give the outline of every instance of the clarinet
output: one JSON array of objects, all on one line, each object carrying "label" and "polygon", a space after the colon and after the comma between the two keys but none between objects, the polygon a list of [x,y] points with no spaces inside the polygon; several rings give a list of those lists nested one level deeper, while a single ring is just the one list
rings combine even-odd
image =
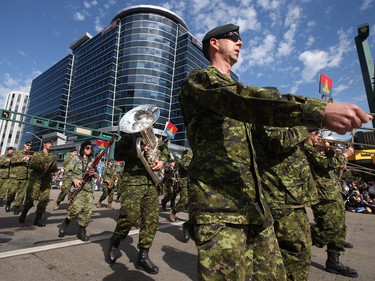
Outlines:
[{"label": "clarinet", "polygon": [[91,176],[89,172],[91,169],[95,169],[99,163],[102,157],[104,156],[108,149],[115,140],[117,136],[117,134],[115,133],[112,138],[109,142],[107,147],[95,158],[93,162],[90,166],[86,171],[82,178],[82,184],[78,187],[74,187],[73,191],[69,193],[68,199],[69,199],[71,203],[74,201],[78,194],[82,189],[85,183],[90,179],[92,175]]}]

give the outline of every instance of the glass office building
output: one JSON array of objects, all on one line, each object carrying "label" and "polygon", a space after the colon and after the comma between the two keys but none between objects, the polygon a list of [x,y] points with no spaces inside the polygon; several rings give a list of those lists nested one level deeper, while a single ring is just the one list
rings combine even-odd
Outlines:
[{"label": "glass office building", "polygon": [[[83,126],[108,132],[116,131],[119,120],[118,114],[121,110],[122,114],[135,107],[142,104],[153,104],[160,108],[160,117],[154,125],[156,132],[162,133],[168,120],[179,128],[175,138],[171,143],[176,145],[187,146],[186,134],[178,99],[180,87],[190,71],[195,68],[208,66],[208,62],[203,56],[201,43],[190,33],[187,24],[177,15],[170,11],[160,7],[147,5],[128,7],[115,15],[109,26],[93,37],[87,33],[70,45],[72,53],[33,81],[30,96],[30,113],[43,117],[52,118]],[[41,100],[46,107],[42,109]],[[33,130],[43,131],[38,127]],[[60,90],[54,87],[60,85]],[[53,95],[50,89],[55,90]]]}]

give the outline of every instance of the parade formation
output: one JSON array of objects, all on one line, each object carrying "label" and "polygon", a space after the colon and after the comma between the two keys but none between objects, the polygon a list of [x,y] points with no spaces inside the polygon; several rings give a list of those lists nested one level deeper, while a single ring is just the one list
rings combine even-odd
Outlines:
[{"label": "parade formation", "polygon": [[[64,162],[61,190],[52,210],[59,210],[63,201],[68,200],[67,214],[56,231],[56,237],[65,238],[71,222],[77,218],[79,227],[76,237],[82,241],[90,241],[88,230],[93,211],[105,207],[113,211],[115,188],[121,203],[115,227],[107,244],[105,259],[111,264],[116,263],[120,255],[120,245],[134,226],[139,229],[138,254],[135,267],[151,275],[159,274],[159,265],[149,257],[159,224],[159,209],[168,212],[168,219],[172,222],[178,220],[179,212],[188,212],[189,216],[182,228],[185,242],[190,239],[195,242],[197,254],[197,280],[309,280],[312,247],[327,248],[325,270],[331,273],[356,278],[360,273],[340,262],[340,255],[347,248],[356,247],[346,241],[345,210],[341,183],[348,156],[353,155],[353,147],[337,150],[328,142],[322,140],[322,128],[342,134],[354,130],[373,117],[355,105],[338,103],[295,95],[282,95],[276,88],[247,86],[233,80],[230,74],[233,65],[237,63],[242,45],[239,27],[231,23],[208,30],[203,39],[203,53],[210,63],[207,68],[192,70],[184,83],[179,97],[190,148],[181,151],[180,157],[174,157],[167,147],[168,139],[153,134],[152,125],[159,116],[153,105],[136,107],[120,121],[121,136],[115,135],[110,142],[116,142],[113,160],[109,157],[102,172],[102,194],[96,203],[93,195],[99,174],[97,167],[106,150],[95,158],[93,154],[93,144],[85,139],[78,150],[72,150]],[[29,211],[36,205],[34,226],[42,228],[49,222],[43,216],[49,203],[53,176],[58,174],[57,160],[53,153],[53,140],[44,139],[42,151],[30,152],[32,143],[28,140],[19,151],[9,146],[5,155],[0,156],[0,203],[8,213],[12,210],[21,225],[27,222]],[[145,119],[153,120],[140,130],[129,129],[129,124],[144,123]],[[315,223],[310,226],[306,208],[311,207]],[[120,170],[115,169],[115,161],[125,162]]]}]

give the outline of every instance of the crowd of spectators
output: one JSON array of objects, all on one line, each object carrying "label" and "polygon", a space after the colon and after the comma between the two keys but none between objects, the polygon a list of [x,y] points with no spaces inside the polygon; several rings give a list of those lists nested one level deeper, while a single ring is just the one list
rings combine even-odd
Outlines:
[{"label": "crowd of spectators", "polygon": [[362,180],[358,181],[354,180],[347,181],[343,180],[341,181],[342,187],[342,192],[345,202],[346,210],[359,213],[369,213],[367,214],[375,213],[375,182],[368,181]]}]

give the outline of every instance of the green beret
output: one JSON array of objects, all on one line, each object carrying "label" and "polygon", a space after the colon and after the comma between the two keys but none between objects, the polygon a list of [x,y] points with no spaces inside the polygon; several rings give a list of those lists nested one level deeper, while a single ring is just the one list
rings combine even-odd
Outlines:
[{"label": "green beret", "polygon": [[234,31],[239,32],[239,26],[237,26],[233,24],[226,24],[228,25],[219,26],[207,32],[204,37],[202,41],[202,43],[204,43],[208,41],[212,38],[215,38],[226,33],[228,33]]},{"label": "green beret", "polygon": [[238,33],[239,33],[239,26],[237,26],[233,24],[226,24],[228,25],[219,26],[207,32],[202,41],[203,47],[203,53],[206,58],[209,62],[210,59],[209,54],[209,42],[211,38],[215,38],[219,37],[224,34],[234,31]]}]

